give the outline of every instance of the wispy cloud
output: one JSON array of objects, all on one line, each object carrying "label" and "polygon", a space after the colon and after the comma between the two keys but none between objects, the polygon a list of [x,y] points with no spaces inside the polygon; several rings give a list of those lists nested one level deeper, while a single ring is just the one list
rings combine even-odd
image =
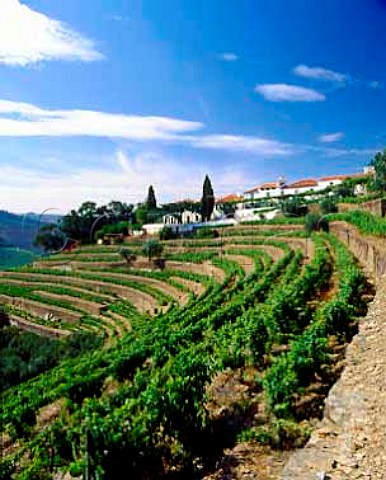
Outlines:
[{"label": "wispy cloud", "polygon": [[200,122],[187,121],[168,117],[154,116],[140,116],[108,113],[88,110],[53,110],[43,109],[32,104],[0,100],[0,136],[26,137],[31,136],[82,136],[115,137],[138,140],[168,140],[175,139],[178,134],[194,131],[203,127]]},{"label": "wispy cloud", "polygon": [[92,61],[102,59],[103,55],[97,51],[94,42],[78,33],[63,23],[34,10],[18,0],[1,0],[0,31],[0,63],[17,66],[24,66],[47,60],[73,60]]},{"label": "wispy cloud", "polygon": [[378,81],[370,81],[368,84],[369,87],[375,90],[378,90],[383,88],[383,86],[382,82]]},{"label": "wispy cloud", "polygon": [[[199,198],[202,192],[202,184],[204,177],[208,172],[208,165],[196,164],[192,169],[192,161],[186,157],[183,161],[152,152],[143,152],[137,155],[129,155],[126,151],[118,150],[109,158],[108,164],[85,168],[79,165],[67,169],[67,174],[57,173],[49,169],[45,171],[11,165],[2,165],[3,180],[0,192],[0,203],[3,208],[19,212],[35,211],[40,212],[48,208],[55,208],[64,213],[80,205],[83,201],[93,200],[100,204],[106,203],[113,199],[135,203],[144,200],[149,184],[153,185],[159,202],[164,202],[188,197]],[[245,171],[242,165],[224,169],[220,164],[217,169],[211,169],[209,173],[219,195],[233,191],[237,188],[242,190],[250,183],[250,173]]]},{"label": "wispy cloud", "polygon": [[293,145],[277,141],[259,137],[236,135],[208,135],[195,138],[191,141],[193,146],[200,148],[238,152],[246,152],[255,155],[264,157],[281,156],[291,155],[295,153],[295,149]]},{"label": "wispy cloud", "polygon": [[349,75],[348,75],[323,68],[324,67],[310,67],[303,64],[295,67],[293,71],[296,75],[307,78],[343,83],[349,80]]},{"label": "wispy cloud", "polygon": [[109,19],[118,22],[128,22],[130,21],[130,17],[126,15],[116,14],[112,14],[108,16]]},{"label": "wispy cloud", "polygon": [[267,100],[275,102],[316,102],[325,100],[325,95],[313,89],[294,85],[282,84],[262,84],[255,87],[255,92],[263,96]]},{"label": "wispy cloud", "polygon": [[325,148],[322,152],[325,156],[334,158],[337,157],[347,157],[354,156],[365,157],[369,157],[369,159],[380,150],[376,148],[362,148],[364,149],[356,148],[344,148],[340,149],[336,148]]},{"label": "wispy cloud", "polygon": [[207,135],[199,134],[205,125],[200,122],[183,120],[175,118],[155,116],[139,116],[84,110],[49,110],[27,103],[0,100],[0,137],[24,137],[47,136],[52,137],[87,136],[128,139],[138,141],[164,141],[188,145],[195,148],[220,150],[232,152],[243,152],[263,156],[279,156],[290,155],[295,151],[292,145],[278,141],[259,137],[238,135],[216,134]]},{"label": "wispy cloud", "polygon": [[366,158],[366,157],[370,158],[380,149],[375,147],[373,148],[366,148],[344,147],[340,148],[323,146],[305,145],[303,147],[304,151],[313,152],[321,155],[325,157],[336,158],[341,157],[345,157],[349,158],[355,156]]},{"label": "wispy cloud", "polygon": [[235,53],[229,52],[224,52],[219,55],[219,59],[223,61],[229,62],[233,62],[237,61],[239,57]]},{"label": "wispy cloud", "polygon": [[335,132],[337,133],[325,134],[319,136],[319,141],[323,143],[331,143],[336,142],[344,138],[344,133],[342,132]]}]

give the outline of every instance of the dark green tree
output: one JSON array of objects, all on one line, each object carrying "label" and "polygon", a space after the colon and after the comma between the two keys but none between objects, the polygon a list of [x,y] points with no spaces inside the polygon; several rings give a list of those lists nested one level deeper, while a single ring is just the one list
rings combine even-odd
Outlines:
[{"label": "dark green tree", "polygon": [[336,213],[338,210],[336,203],[333,199],[329,197],[326,197],[321,201],[320,206],[320,210],[323,215],[325,215],[331,213]]},{"label": "dark green tree", "polygon": [[150,262],[152,258],[157,257],[158,257],[162,254],[163,248],[162,244],[156,240],[149,240],[143,245],[142,252],[143,255],[148,257],[149,261]]},{"label": "dark green tree", "polygon": [[127,248],[121,248],[120,252],[119,253],[122,258],[126,261],[128,265],[131,265],[136,259],[136,255],[134,250]]},{"label": "dark green tree", "polygon": [[302,204],[301,198],[297,196],[292,196],[292,197],[282,200],[280,204],[280,208],[285,216],[304,216],[307,212],[307,205]]},{"label": "dark green tree", "polygon": [[203,192],[201,201],[202,213],[203,221],[209,221],[214,208],[215,197],[214,199],[214,193],[211,182],[208,175],[206,175],[204,180],[203,187]]},{"label": "dark green tree", "polygon": [[56,224],[47,224],[42,227],[36,237],[34,241],[34,245],[42,247],[45,252],[54,252],[58,251],[65,246],[66,237]]},{"label": "dark green tree", "polygon": [[322,230],[326,232],[329,230],[329,224],[327,219],[320,215],[315,213],[308,213],[305,217],[305,229],[309,234],[314,231]]},{"label": "dark green tree", "polygon": [[150,184],[148,191],[148,193],[146,201],[146,207],[150,210],[156,209],[157,207],[157,203],[153,186],[151,185]]},{"label": "dark green tree", "polygon": [[164,241],[166,240],[170,240],[178,238],[178,233],[168,226],[165,226],[160,232],[159,234],[160,240]]},{"label": "dark green tree", "polygon": [[376,191],[386,191],[386,149],[382,152],[378,152],[370,163],[370,166],[373,166],[375,170],[375,174],[372,182],[371,183],[371,188]]}]

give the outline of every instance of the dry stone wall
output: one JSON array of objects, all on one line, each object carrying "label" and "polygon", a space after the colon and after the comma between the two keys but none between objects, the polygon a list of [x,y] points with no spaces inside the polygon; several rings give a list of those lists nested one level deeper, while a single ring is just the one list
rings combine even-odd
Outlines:
[{"label": "dry stone wall", "polygon": [[357,229],[344,222],[332,222],[329,230],[344,242],[377,282],[377,292],[366,317],[360,321],[359,331],[347,349],[344,369],[341,377],[331,390],[325,402],[324,417],[304,448],[295,452],[285,466],[281,475],[281,480],[386,480],[386,314],[386,240],[379,238],[360,235]]},{"label": "dry stone wall", "polygon": [[367,272],[371,274],[378,281],[386,272],[386,238],[384,239],[380,237],[366,236],[361,235],[356,228],[346,222],[338,221],[330,223],[330,232],[337,236],[340,240],[346,244],[354,255],[365,268]]},{"label": "dry stone wall", "polygon": [[383,217],[386,215],[386,200],[382,199],[378,199],[370,201],[356,204],[356,203],[350,204],[352,203],[342,203],[338,204],[339,211],[343,212],[347,211],[358,210],[367,211],[375,215]]}]

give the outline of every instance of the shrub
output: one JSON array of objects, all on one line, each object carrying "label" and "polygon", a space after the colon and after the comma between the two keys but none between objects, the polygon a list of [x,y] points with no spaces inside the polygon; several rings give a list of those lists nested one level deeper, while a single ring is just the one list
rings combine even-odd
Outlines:
[{"label": "shrub", "polygon": [[308,233],[322,229],[324,231],[328,231],[328,223],[327,219],[317,214],[312,213],[308,213],[305,218],[305,228]]},{"label": "shrub", "polygon": [[209,228],[200,228],[195,231],[194,237],[198,239],[206,239],[217,238],[219,237],[219,233],[217,230]]},{"label": "shrub", "polygon": [[136,255],[134,251],[132,249],[126,248],[121,248],[120,252],[119,252],[122,258],[129,264],[133,263],[136,259]]},{"label": "shrub", "polygon": [[320,206],[321,213],[324,215],[331,213],[336,213],[338,210],[337,206],[334,200],[330,198],[326,197],[321,201]]},{"label": "shrub", "polygon": [[166,240],[170,240],[178,238],[178,234],[176,230],[175,232],[171,227],[165,226],[160,232],[159,234],[160,240],[164,241]]},{"label": "shrub", "polygon": [[282,200],[281,203],[280,207],[282,211],[285,216],[303,216],[307,213],[308,209],[307,205],[302,204],[301,199],[295,196],[290,198]]},{"label": "shrub", "polygon": [[163,246],[156,240],[149,240],[143,245],[142,252],[143,255],[148,257],[149,261],[150,262],[153,257],[158,257],[162,254],[163,248]]}]

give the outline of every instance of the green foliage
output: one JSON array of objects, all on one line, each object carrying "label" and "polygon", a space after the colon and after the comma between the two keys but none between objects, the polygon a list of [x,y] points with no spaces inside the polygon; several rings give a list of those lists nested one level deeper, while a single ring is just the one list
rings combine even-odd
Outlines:
[{"label": "green foliage", "polygon": [[91,348],[95,348],[101,344],[100,338],[87,333],[77,333],[65,340],[51,340],[29,332],[23,332],[14,327],[5,327],[0,330],[0,391],[7,389],[39,374],[57,365],[63,360],[67,358],[72,358]]},{"label": "green foliage", "polygon": [[206,175],[204,180],[203,187],[203,192],[201,201],[202,211],[202,215],[203,221],[209,221],[213,211],[215,201],[213,188],[210,180],[208,175]]},{"label": "green foliage", "polygon": [[307,207],[302,201],[300,197],[294,196],[289,198],[281,200],[280,203],[280,207],[284,215],[289,216],[304,216],[307,212]]},{"label": "green foliage", "polygon": [[163,247],[161,243],[156,240],[147,240],[143,246],[142,251],[143,255],[148,257],[149,261],[151,261],[151,259],[155,257],[159,257],[162,253],[163,251]]},{"label": "green foliage", "polygon": [[373,190],[385,192],[386,188],[386,149],[382,152],[378,152],[370,163],[370,166],[373,166],[375,170],[375,175],[370,185]]},{"label": "green foliage", "polygon": [[217,238],[220,236],[218,231],[214,229],[213,229],[205,227],[201,228],[197,228],[194,233],[194,238],[199,239],[206,239]]},{"label": "green foliage", "polygon": [[265,444],[282,450],[289,449],[298,448],[304,445],[309,438],[311,433],[309,429],[291,420],[283,419],[278,419],[266,425],[245,430],[238,436],[239,441],[256,441],[262,444]]},{"label": "green foliage", "polygon": [[361,233],[370,235],[379,236],[386,236],[386,219],[372,214],[369,212],[357,210],[355,210],[348,212],[344,212],[332,215],[328,219],[332,221],[335,220],[340,220],[345,221],[353,225],[358,228]]},{"label": "green foliage", "polygon": [[58,251],[65,246],[66,238],[62,231],[58,227],[58,225],[48,224],[40,228],[39,232],[35,238],[34,243],[35,247],[36,246],[42,247],[45,252],[54,252]]},{"label": "green foliage", "polygon": [[321,215],[313,213],[308,213],[305,218],[305,228],[307,233],[311,233],[311,232],[320,230],[327,231],[328,231],[328,221],[327,219],[322,217]]},{"label": "green foliage", "polygon": [[148,210],[153,210],[157,208],[157,203],[153,186],[151,185],[150,184],[148,191],[148,193],[147,198],[145,203]]},{"label": "green foliage", "polygon": [[101,229],[97,230],[94,235],[94,240],[97,240],[102,238],[107,234],[122,234],[127,235],[128,233],[129,223],[126,221],[122,221],[118,223],[104,225]]},{"label": "green foliage", "polygon": [[[327,338],[330,333],[345,338],[350,328],[350,320],[359,313],[360,303],[356,298],[360,294],[363,280],[344,246],[328,235],[313,235],[315,255],[306,266],[302,254],[291,250],[284,242],[244,237],[238,240],[240,248],[233,246],[236,240],[230,238],[232,254],[248,253],[255,260],[256,270],[247,276],[231,259],[220,259],[216,249],[187,251],[185,259],[199,261],[211,259],[213,263],[224,270],[226,278],[222,285],[211,282],[205,294],[181,308],[173,308],[150,319],[140,315],[123,301],[113,302],[110,310],[130,319],[133,330],[113,346],[91,351],[75,359],[69,358],[53,369],[15,388],[11,388],[0,397],[3,408],[0,413],[0,422],[31,452],[27,465],[20,465],[21,474],[27,475],[34,470],[49,471],[50,461],[46,453],[50,448],[55,450],[55,466],[73,471],[100,478],[118,478],[123,465],[129,478],[155,478],[165,472],[177,471],[183,479],[193,470],[195,459],[206,454],[213,426],[206,410],[207,401],[206,386],[226,367],[237,368],[252,364],[257,371],[258,389],[264,388],[272,411],[270,423],[250,433],[250,438],[282,448],[289,448],[304,440],[306,432],[292,421],[294,397],[305,389],[321,371],[321,365],[330,362]],[[66,416],[38,434],[33,434],[34,412],[64,395],[69,399]],[[333,260],[336,261],[336,277],[340,280],[337,296],[325,302],[318,302],[319,294],[329,285]],[[275,263],[258,249],[263,243],[283,250],[283,257]],[[78,278],[93,278],[90,272],[55,272],[55,274]],[[149,277],[166,279],[175,275],[174,271],[146,272]],[[189,241],[186,246],[191,246],[220,244],[209,239],[202,241]],[[273,347],[285,345],[286,353],[278,357]],[[180,277],[201,280],[201,276],[179,273]],[[129,286],[121,274],[111,280]]]},{"label": "green foliage", "polygon": [[172,240],[178,238],[178,232],[177,232],[173,229],[170,227],[166,226],[160,231],[159,236],[161,241]]},{"label": "green foliage", "polygon": [[[333,192],[337,198],[351,197],[354,196],[355,182],[351,179],[345,179],[342,183],[334,187]],[[325,212],[328,213],[333,213],[331,212]]]},{"label": "green foliage", "polygon": [[331,197],[326,197],[321,201],[320,206],[320,210],[323,216],[324,215],[331,213],[336,213],[338,210],[336,203]]},{"label": "green foliage", "polygon": [[145,202],[135,210],[135,218],[139,225],[143,225],[147,223],[156,223],[160,221],[164,213],[163,209],[157,208],[150,209]]},{"label": "green foliage", "polygon": [[132,249],[125,247],[124,247],[120,249],[119,253],[123,259],[127,262],[128,265],[131,265],[136,259],[136,252]]},{"label": "green foliage", "polygon": [[[133,212],[133,205],[129,205],[118,201],[111,201],[109,204],[98,207],[95,202],[88,201],[83,203],[78,210],[72,210],[65,216],[61,219],[60,226],[60,230],[69,238],[77,240],[83,243],[92,243],[96,238],[100,238],[105,233],[126,233],[128,223],[134,219]],[[116,225],[120,225],[117,232],[113,229]],[[111,229],[111,231],[108,230],[108,225]]]},{"label": "green foliage", "polygon": [[22,250],[8,247],[0,247],[0,270],[13,268],[25,265],[33,262],[36,257],[34,253],[30,251],[26,250]]}]

